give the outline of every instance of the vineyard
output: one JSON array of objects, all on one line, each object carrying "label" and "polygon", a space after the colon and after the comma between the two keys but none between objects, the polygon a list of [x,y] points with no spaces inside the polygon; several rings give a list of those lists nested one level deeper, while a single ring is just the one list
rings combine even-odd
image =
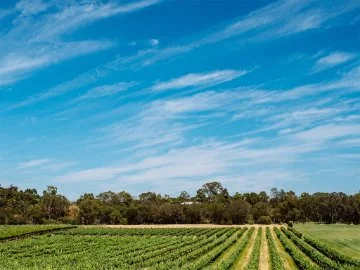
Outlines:
[{"label": "vineyard", "polygon": [[[125,228],[87,227],[69,228],[52,231],[42,235],[29,236],[25,238],[3,241],[0,245],[0,269],[169,269],[252,269],[270,269],[274,270],[291,269],[360,269],[360,262],[355,258],[347,256],[308,236],[294,229],[277,226],[241,226],[237,227],[169,228]],[[21,235],[30,232],[43,231],[50,228],[43,226],[18,227],[18,231],[12,226],[2,226],[1,231],[2,238],[13,237],[17,233]]]},{"label": "vineyard", "polygon": [[73,228],[72,226],[60,225],[3,225],[1,226],[0,227],[0,241],[3,240],[17,238],[22,236],[29,235],[36,233],[40,233],[53,231],[63,229],[69,228]]}]

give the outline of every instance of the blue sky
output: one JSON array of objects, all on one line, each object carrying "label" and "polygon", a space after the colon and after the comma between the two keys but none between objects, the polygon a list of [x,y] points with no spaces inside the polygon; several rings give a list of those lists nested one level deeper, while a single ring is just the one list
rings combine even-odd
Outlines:
[{"label": "blue sky", "polygon": [[128,191],[135,195],[147,190],[175,195],[186,189],[192,194],[205,182],[218,180],[232,192],[267,191],[272,187],[291,189],[297,192],[333,191],[358,192],[360,186],[360,1],[183,1],[171,0],[103,1],[91,0],[77,1],[6,0],[0,2],[0,183],[4,187],[13,184],[22,188],[35,187],[40,191],[48,185],[56,185],[61,192],[73,200],[83,192]]}]

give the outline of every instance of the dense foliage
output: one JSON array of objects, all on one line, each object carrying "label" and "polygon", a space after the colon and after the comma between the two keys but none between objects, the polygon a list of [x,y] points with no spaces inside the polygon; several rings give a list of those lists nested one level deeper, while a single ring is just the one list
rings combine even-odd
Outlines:
[{"label": "dense foliage", "polygon": [[292,191],[285,192],[284,190],[272,189],[270,196],[265,192],[240,194],[236,192],[232,197],[220,183],[216,182],[205,183],[192,198],[185,190],[177,197],[172,197],[151,192],[145,192],[136,197],[124,191],[116,193],[109,191],[95,195],[86,193],[74,202],[69,201],[65,196],[59,194],[56,187],[49,186],[41,195],[34,189],[21,190],[13,185],[7,188],[0,187],[0,224],[37,224],[58,223],[81,224],[160,224],[183,223],[189,224],[200,223],[232,224],[259,223],[266,224],[284,222],[305,222],[310,221],[326,223],[334,223],[338,222],[360,224],[360,193],[349,195],[342,193],[316,193],[312,194],[302,193],[299,197]]}]

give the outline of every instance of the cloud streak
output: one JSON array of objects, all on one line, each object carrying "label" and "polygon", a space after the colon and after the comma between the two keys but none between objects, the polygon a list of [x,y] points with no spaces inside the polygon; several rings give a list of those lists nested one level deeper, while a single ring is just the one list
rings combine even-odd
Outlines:
[{"label": "cloud streak", "polygon": [[26,172],[30,172],[32,169],[49,171],[54,172],[60,171],[64,169],[72,166],[76,164],[76,162],[69,162],[57,161],[53,159],[45,158],[41,159],[35,159],[19,163],[18,168],[22,170],[26,170]]},{"label": "cloud streak", "polygon": [[31,160],[24,162],[21,163],[17,166],[22,169],[38,167],[42,165],[47,164],[51,162],[51,159],[33,159],[35,160]]},{"label": "cloud streak", "polygon": [[357,57],[357,55],[352,53],[340,52],[332,52],[332,53],[317,60],[313,68],[313,72],[319,72],[346,63],[353,59]]},{"label": "cloud streak", "polygon": [[[296,34],[302,32],[325,26],[328,22],[337,17],[360,7],[360,3],[355,1],[345,1],[340,4],[336,8],[332,5],[328,5],[324,2],[291,0],[293,1],[279,1],[254,11],[243,17],[239,18],[223,27],[194,39],[188,43],[184,44],[177,44],[162,48],[158,46],[148,49],[139,51],[137,54],[128,56],[120,56],[108,63],[87,72],[77,77],[72,80],[47,91],[16,104],[11,108],[18,108],[34,104],[62,94],[82,86],[86,86],[97,81],[112,72],[117,72],[128,69],[134,69],[143,68],[161,61],[175,57],[187,53],[204,46],[218,43],[235,37],[241,39],[242,42],[249,41],[264,41]],[[97,12],[93,6],[90,13],[96,12],[95,20],[113,13],[113,7],[104,5]],[[143,1],[138,5],[130,6],[131,8],[140,7],[142,8],[159,3],[157,1]],[[81,26],[83,22],[90,23],[93,19],[75,19],[75,22],[69,24],[70,29],[72,25]],[[171,83],[169,82],[159,82],[159,84],[154,86],[157,91],[165,91],[166,85],[160,85],[163,83]],[[180,82],[173,81],[174,86],[179,88]],[[67,91],[58,91],[59,88],[67,88]],[[63,31],[56,30],[60,35]],[[191,77],[186,79],[195,79]],[[86,82],[83,78],[87,78]],[[128,7],[128,10],[133,10]]]},{"label": "cloud streak", "polygon": [[[74,3],[62,6],[53,5],[50,10],[49,5],[41,1],[26,1],[24,0],[17,3],[15,8],[21,13],[14,20],[12,27],[6,32],[0,33],[0,38],[2,41],[0,45],[0,58],[5,60],[1,62],[0,71],[0,86],[13,84],[32,75],[33,71],[37,70],[44,67],[83,55],[107,49],[113,46],[114,42],[106,40],[67,41],[67,35],[72,32],[98,20],[121,14],[131,13],[159,3],[161,1],[155,0],[146,0],[124,4],[118,4],[114,2],[110,2],[105,4],[95,1],[94,2]],[[32,15],[37,15],[36,20],[31,18]]]},{"label": "cloud streak", "polygon": [[88,99],[100,98],[114,95],[120,92],[126,91],[128,89],[136,85],[136,82],[119,82],[119,83],[108,85],[104,85],[95,87],[89,90],[83,95],[80,98],[81,100]]},{"label": "cloud streak", "polygon": [[152,91],[162,91],[173,90],[191,87],[207,87],[233,80],[241,76],[245,75],[248,71],[226,70],[219,70],[206,73],[191,73],[178,78],[163,82],[158,82],[152,87]]}]

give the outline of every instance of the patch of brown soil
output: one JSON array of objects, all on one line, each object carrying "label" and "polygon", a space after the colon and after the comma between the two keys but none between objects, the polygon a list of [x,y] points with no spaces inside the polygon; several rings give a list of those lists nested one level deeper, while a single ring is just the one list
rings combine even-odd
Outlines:
[{"label": "patch of brown soil", "polygon": [[262,234],[262,239],[260,251],[259,268],[259,270],[269,270],[270,268],[270,259],[268,247],[268,244],[266,236],[266,229],[263,229]]}]

